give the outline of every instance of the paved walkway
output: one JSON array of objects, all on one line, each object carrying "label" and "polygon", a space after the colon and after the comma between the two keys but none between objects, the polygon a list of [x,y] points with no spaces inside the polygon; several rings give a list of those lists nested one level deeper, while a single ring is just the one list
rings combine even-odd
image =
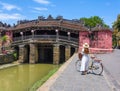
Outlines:
[{"label": "paved walkway", "polygon": [[49,80],[42,86],[36,91],[112,91],[110,87],[108,85],[103,75],[99,76],[100,75],[89,74],[85,75],[81,75],[81,73],[76,71],[75,66],[75,62],[78,58],[76,53],[68,62],[69,63],[65,63],[63,66],[65,67],[63,67]]},{"label": "paved walkway", "polygon": [[106,79],[108,83],[112,88],[114,91],[120,91],[120,50],[115,49],[113,52],[114,53],[100,54],[99,54],[96,56],[104,61],[102,62],[104,66],[104,68],[105,74],[104,74]]}]

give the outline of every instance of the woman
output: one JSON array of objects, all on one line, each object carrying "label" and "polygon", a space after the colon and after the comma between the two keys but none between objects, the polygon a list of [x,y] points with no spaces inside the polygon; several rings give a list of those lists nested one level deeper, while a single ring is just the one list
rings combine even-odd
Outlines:
[{"label": "woman", "polygon": [[82,72],[81,75],[85,75],[87,73],[89,64],[89,54],[88,56],[89,52],[89,47],[88,43],[84,43],[86,44],[83,44],[83,48],[81,53],[82,53],[81,66],[80,71]]}]

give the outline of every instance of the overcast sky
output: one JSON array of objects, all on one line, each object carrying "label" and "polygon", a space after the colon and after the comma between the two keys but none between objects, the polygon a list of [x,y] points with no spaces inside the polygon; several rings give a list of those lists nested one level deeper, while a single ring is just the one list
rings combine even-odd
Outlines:
[{"label": "overcast sky", "polygon": [[84,17],[98,16],[102,18],[107,25],[112,26],[112,24],[116,19],[118,14],[120,14],[120,0],[0,0],[0,21],[5,22],[9,24],[17,23],[18,20],[22,20],[26,19],[31,20],[36,19],[39,17],[37,16],[42,16],[46,17],[50,14],[55,18],[59,15],[63,16],[66,19],[78,19]]}]

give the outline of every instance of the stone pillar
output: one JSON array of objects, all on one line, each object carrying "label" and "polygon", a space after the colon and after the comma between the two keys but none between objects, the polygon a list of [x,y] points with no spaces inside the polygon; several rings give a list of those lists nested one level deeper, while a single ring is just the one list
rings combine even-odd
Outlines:
[{"label": "stone pillar", "polygon": [[68,44],[66,47],[65,45],[65,61],[66,61],[70,58],[71,52],[71,48]]},{"label": "stone pillar", "polygon": [[36,55],[35,60],[36,64],[38,61],[38,54],[39,56],[38,51],[38,45],[36,43],[35,48],[35,55]]},{"label": "stone pillar", "polygon": [[24,46],[24,53],[23,57],[24,55],[23,59],[24,57],[24,62],[27,62],[28,60],[28,51],[27,46]]},{"label": "stone pillar", "polygon": [[75,53],[78,53],[78,48],[76,46],[75,51]]},{"label": "stone pillar", "polygon": [[20,45],[19,48],[19,58],[18,62],[23,63],[24,61],[24,56],[25,58],[24,53],[25,53],[24,50],[24,45]]},{"label": "stone pillar", "polygon": [[38,48],[36,44],[30,44],[30,49],[29,62],[32,63],[36,63],[38,60],[38,52],[37,48]]},{"label": "stone pillar", "polygon": [[2,47],[0,45],[0,55],[2,53],[1,49]]},{"label": "stone pillar", "polygon": [[56,44],[55,46],[54,44],[53,51],[53,64],[59,64],[60,58],[60,49],[58,44]]}]

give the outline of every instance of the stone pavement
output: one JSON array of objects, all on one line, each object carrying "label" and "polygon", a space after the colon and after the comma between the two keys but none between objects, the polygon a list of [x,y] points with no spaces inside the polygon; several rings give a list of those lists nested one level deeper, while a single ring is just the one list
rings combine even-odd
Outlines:
[{"label": "stone pavement", "polygon": [[75,55],[67,61],[63,66],[65,67],[63,68],[62,66],[59,71],[58,69],[58,72],[52,77],[42,86],[36,91],[112,91],[108,84],[107,83],[103,75],[95,75],[93,74],[81,75],[81,73],[76,71],[75,67],[75,63],[77,59],[78,59],[77,54],[73,54]]},{"label": "stone pavement", "polygon": [[120,91],[120,50],[119,49],[115,49],[112,53],[100,54],[97,55],[98,58],[101,59],[104,66],[104,74],[105,72],[104,76],[106,79],[110,87],[113,87],[111,88],[115,91]]}]

